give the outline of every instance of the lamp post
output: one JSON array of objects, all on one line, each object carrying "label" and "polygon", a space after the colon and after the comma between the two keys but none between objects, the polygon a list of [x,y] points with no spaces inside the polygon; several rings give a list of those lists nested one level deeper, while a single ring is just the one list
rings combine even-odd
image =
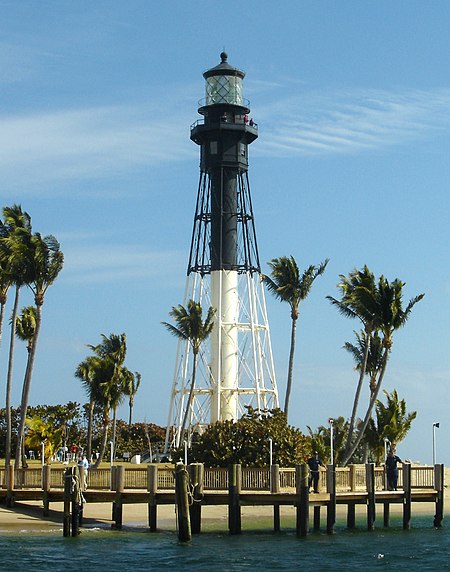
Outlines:
[{"label": "lamp post", "polygon": [[334,418],[329,418],[328,423],[329,421],[330,427],[330,444],[331,452],[330,457],[331,465],[334,465],[334,433],[333,429],[334,425]]},{"label": "lamp post", "polygon": [[432,445],[432,449],[433,467],[436,463],[436,443],[435,432],[436,428],[439,428],[439,422],[434,422],[433,425],[433,432]]}]

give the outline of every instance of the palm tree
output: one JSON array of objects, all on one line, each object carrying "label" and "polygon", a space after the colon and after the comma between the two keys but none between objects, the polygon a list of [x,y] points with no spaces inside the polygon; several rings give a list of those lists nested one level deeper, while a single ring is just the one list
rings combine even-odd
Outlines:
[{"label": "palm tree", "polygon": [[405,399],[399,400],[396,389],[391,394],[384,390],[383,392],[387,400],[386,406],[378,399],[375,404],[376,418],[376,425],[374,420],[370,419],[364,439],[366,440],[375,456],[377,464],[379,464],[384,454],[384,439],[388,439],[391,444],[391,447],[394,451],[398,443],[405,439],[413,421],[417,415],[416,411],[407,413]]},{"label": "palm tree", "polygon": [[95,464],[95,468],[99,465],[104,455],[107,444],[109,426],[111,421],[110,416],[111,408],[114,412],[114,428],[117,408],[123,399],[125,382],[124,369],[123,365],[126,355],[126,336],[124,333],[120,335],[112,334],[108,337],[102,333],[102,342],[96,346],[90,345],[88,346],[96,355],[97,360],[93,369],[93,386],[95,389],[95,402],[101,407],[103,416],[103,435],[100,447],[99,456]]},{"label": "palm tree", "polygon": [[[392,346],[394,332],[405,325],[415,304],[424,298],[424,293],[412,298],[404,310],[402,300],[404,283],[397,279],[390,283],[384,276],[380,276],[376,289],[371,295],[370,305],[374,310],[373,315],[375,328],[382,334],[383,352],[382,362],[375,388],[368,405],[365,416],[359,429],[357,437],[345,453],[342,462],[345,467],[363,437],[371,416],[383,380]],[[367,298],[367,292],[361,291],[362,300],[354,302],[368,307]],[[359,292],[355,290],[355,297]]]},{"label": "palm tree", "polygon": [[[27,353],[28,355],[23,386],[20,416],[20,420],[25,419],[26,422],[26,410],[27,406],[22,405],[27,401],[27,397],[24,396],[24,393],[29,370],[35,341],[37,318],[36,308],[32,306],[22,308],[21,315],[16,320],[16,334],[18,338],[27,343]],[[20,429],[20,425],[19,427],[16,449],[15,469],[19,468],[20,456],[23,451],[23,446],[24,428]],[[26,464],[25,459],[22,457],[22,462],[25,467]],[[25,407],[25,411],[21,408]]]},{"label": "palm tree", "polygon": [[356,345],[349,342],[344,343],[344,348],[352,355],[356,365],[355,369],[361,373],[365,361],[366,365],[365,370],[365,374],[369,376],[369,383],[370,395],[372,396],[375,390],[377,376],[382,366],[383,350],[383,346],[382,339],[377,332],[373,333],[368,337],[363,331],[360,335],[356,332],[357,341]]},{"label": "palm tree", "polygon": [[366,265],[360,270],[354,269],[348,276],[340,275],[341,280],[337,287],[341,290],[342,297],[340,301],[328,295],[327,298],[338,310],[344,317],[356,318],[360,320],[363,326],[362,339],[362,345],[364,352],[360,360],[359,377],[355,394],[346,443],[346,451],[350,448],[354,432],[359,401],[365,375],[370,347],[370,341],[376,329],[375,322],[375,315],[376,309],[374,304],[376,287],[375,282],[375,278]]},{"label": "palm tree", "polygon": [[210,335],[214,326],[214,316],[216,312],[215,308],[209,307],[205,320],[203,322],[202,315],[203,311],[200,304],[191,299],[187,305],[187,309],[181,305],[173,307],[169,315],[175,320],[176,326],[166,322],[161,322],[168,330],[173,335],[179,339],[187,341],[191,345],[193,356],[193,361],[191,383],[187,405],[185,410],[179,435],[179,440],[183,436],[191,410],[196,378],[197,360],[201,345]]},{"label": "palm tree", "polygon": [[37,345],[42,319],[42,308],[47,290],[55,281],[63,267],[64,257],[60,249],[59,243],[54,236],[50,235],[43,237],[38,232],[31,236],[29,246],[25,251],[23,245],[18,245],[18,249],[26,259],[24,280],[33,293],[36,307],[36,328],[32,347],[27,365],[27,371],[23,386],[21,406],[21,414],[19,428],[18,448],[16,450],[16,465],[18,469],[20,453],[20,442],[23,438],[28,400]]},{"label": "palm tree", "polygon": [[84,387],[89,397],[88,414],[87,443],[87,459],[91,462],[92,454],[92,443],[93,423],[94,407],[99,389],[96,384],[96,377],[95,373],[99,366],[99,358],[96,356],[90,356],[78,365],[74,375],[81,380]]},{"label": "palm tree", "polygon": [[44,463],[49,464],[55,451],[61,444],[63,432],[63,428],[55,426],[54,420],[43,420],[40,416],[36,415],[26,420],[29,429],[26,440],[28,447],[35,449],[39,449],[40,445],[44,442]]},{"label": "palm tree", "polygon": [[11,421],[11,398],[13,363],[15,339],[15,327],[19,304],[19,296],[20,288],[25,284],[26,266],[26,258],[24,254],[30,241],[32,231],[30,215],[22,210],[18,204],[11,207],[3,207],[3,214],[4,221],[0,223],[0,256],[2,260],[2,266],[9,276],[10,282],[15,285],[15,294],[12,314],[7,377],[6,386],[6,397],[5,401],[6,417],[5,466],[9,468],[11,457],[11,438],[12,434]]},{"label": "palm tree", "polygon": [[296,331],[296,325],[299,315],[299,308],[300,302],[306,299],[316,278],[323,274],[330,259],[327,259],[318,266],[310,265],[301,276],[296,260],[292,256],[273,259],[268,263],[271,269],[271,277],[263,276],[265,282],[269,291],[271,292],[281,301],[287,302],[290,306],[292,323],[291,328],[291,337],[287,383],[284,408],[284,411],[287,417],[292,384]]},{"label": "palm tree", "polygon": [[129,371],[126,376],[125,383],[125,393],[129,398],[129,427],[132,423],[132,413],[134,404],[134,400],[140,385],[141,381],[141,374],[138,372],[133,373]]}]

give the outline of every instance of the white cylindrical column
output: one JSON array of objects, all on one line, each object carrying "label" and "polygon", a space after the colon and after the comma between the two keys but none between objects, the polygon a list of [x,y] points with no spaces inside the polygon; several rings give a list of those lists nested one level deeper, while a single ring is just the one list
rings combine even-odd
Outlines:
[{"label": "white cylindrical column", "polygon": [[238,285],[238,276],[237,271],[221,270],[211,272],[211,305],[217,309],[215,326],[211,335],[211,370],[213,389],[212,393],[211,422],[237,419],[237,396],[236,392],[238,385],[238,328],[237,328],[239,312]]}]

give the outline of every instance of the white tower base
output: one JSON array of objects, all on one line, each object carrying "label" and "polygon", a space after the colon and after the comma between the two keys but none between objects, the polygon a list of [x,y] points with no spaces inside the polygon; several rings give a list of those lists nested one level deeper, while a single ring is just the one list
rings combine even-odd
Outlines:
[{"label": "white tower base", "polygon": [[216,421],[231,420],[236,421],[245,413],[248,406],[258,411],[267,411],[279,407],[268,320],[261,274],[248,272],[239,274],[235,271],[221,270],[202,277],[197,273],[191,273],[187,280],[184,306],[191,298],[202,305],[205,317],[209,306],[216,308],[216,323],[210,337],[203,345],[198,356],[196,380],[191,407],[188,414],[187,435],[181,436],[181,427],[191,385],[193,356],[189,342],[179,342],[172,388],[165,447],[166,454],[172,446],[178,447],[195,432]]}]

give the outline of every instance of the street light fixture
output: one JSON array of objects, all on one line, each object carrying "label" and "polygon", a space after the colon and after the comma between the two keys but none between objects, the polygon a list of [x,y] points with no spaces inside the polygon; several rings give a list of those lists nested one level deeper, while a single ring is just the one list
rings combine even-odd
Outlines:
[{"label": "street light fixture", "polygon": [[334,430],[333,432],[334,424],[334,418],[329,418],[328,423],[329,421],[330,427],[330,443],[331,453],[330,457],[331,465],[334,465]]},{"label": "street light fixture", "polygon": [[433,466],[436,464],[436,443],[435,432],[436,428],[439,428],[439,422],[434,422],[433,425],[433,431],[432,448]]}]

